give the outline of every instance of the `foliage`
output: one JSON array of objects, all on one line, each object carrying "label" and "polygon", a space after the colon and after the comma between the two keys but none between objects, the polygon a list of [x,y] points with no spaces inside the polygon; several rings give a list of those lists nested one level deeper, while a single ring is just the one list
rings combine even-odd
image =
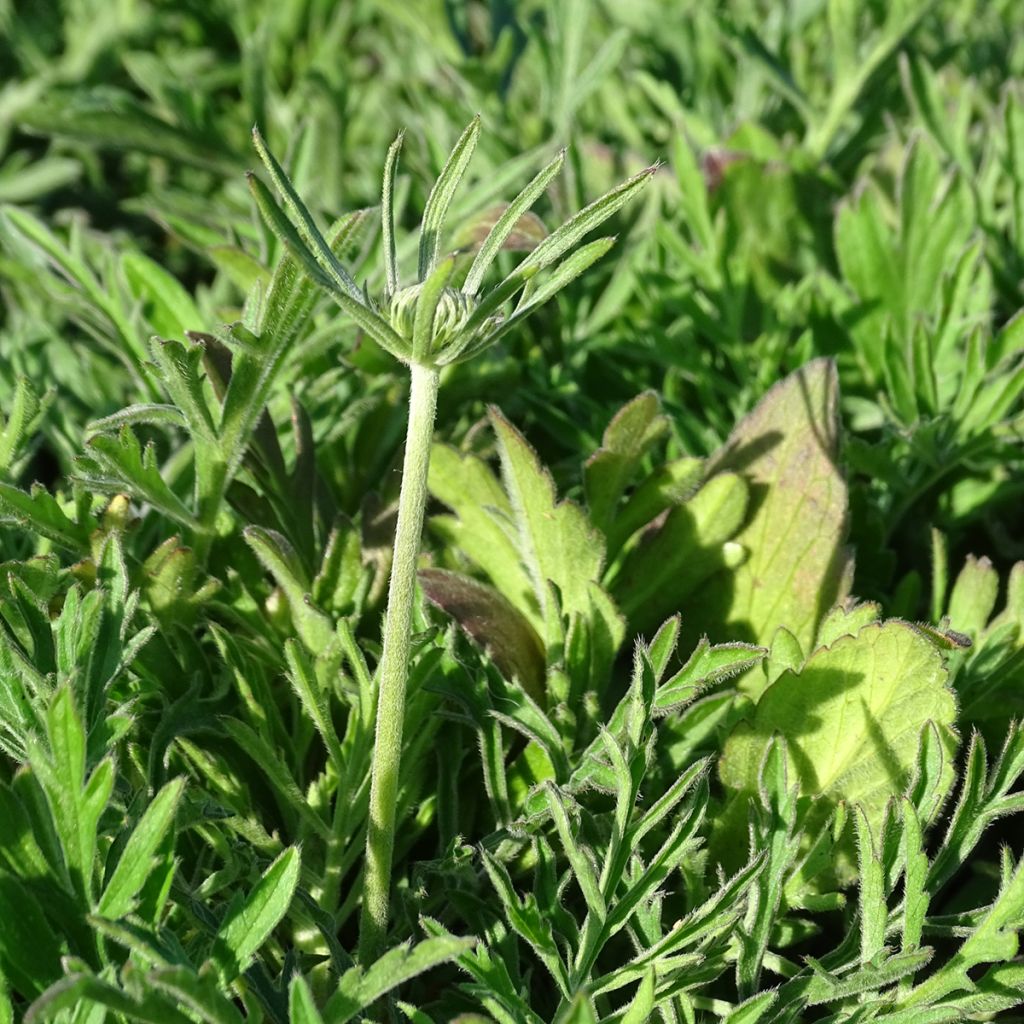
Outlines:
[{"label": "foliage", "polygon": [[[1024,9],[1012,0],[698,4],[517,3],[288,0],[227,4],[0,3],[0,445],[0,1021],[304,1024],[407,1020],[419,1024],[1023,1021],[1024,555],[1018,511],[1024,490]],[[378,704],[390,722],[391,785],[375,789]],[[369,878],[383,807],[392,821],[390,870]]]}]

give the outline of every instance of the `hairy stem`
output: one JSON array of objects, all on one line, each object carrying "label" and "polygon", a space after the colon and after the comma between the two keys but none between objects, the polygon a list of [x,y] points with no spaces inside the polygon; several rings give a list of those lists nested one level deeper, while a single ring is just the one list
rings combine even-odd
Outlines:
[{"label": "hairy stem", "polygon": [[394,550],[380,666],[375,741],[373,755],[359,947],[359,958],[365,966],[379,954],[387,929],[400,764],[410,648],[411,620],[415,593],[416,571],[426,499],[427,476],[438,386],[438,373],[435,369],[412,364],[409,415]]},{"label": "hairy stem", "polygon": [[216,532],[217,520],[221,510],[228,483],[227,465],[218,448],[211,441],[197,440],[195,444],[195,466],[197,489],[197,507],[199,527],[193,540],[193,549],[197,563],[201,565],[205,563]]}]

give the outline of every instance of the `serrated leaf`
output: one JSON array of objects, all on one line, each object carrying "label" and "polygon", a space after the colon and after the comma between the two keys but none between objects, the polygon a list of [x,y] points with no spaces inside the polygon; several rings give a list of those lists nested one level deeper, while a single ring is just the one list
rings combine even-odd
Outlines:
[{"label": "serrated leaf", "polygon": [[[589,620],[591,609],[590,582],[599,580],[604,558],[603,540],[589,523],[580,507],[568,501],[557,502],[553,481],[526,440],[496,409],[491,408],[490,419],[497,436],[503,477],[515,525],[517,546],[530,578],[542,615],[547,643],[557,643],[562,635],[558,616],[578,614]],[[560,608],[553,607],[549,582],[559,588]]]},{"label": "serrated leaf", "polygon": [[841,636],[856,635],[862,627],[881,618],[881,607],[873,602],[858,602],[848,598],[830,611],[820,624],[815,643],[815,647],[828,647]]},{"label": "serrated leaf", "polygon": [[767,652],[762,648],[740,643],[713,645],[706,638],[702,638],[683,667],[657,688],[652,711],[656,715],[663,715],[677,709],[692,699],[703,690],[749,670],[763,660]]},{"label": "serrated leaf", "polygon": [[132,430],[125,425],[116,438],[101,434],[90,440],[88,449],[100,472],[116,486],[126,488],[176,522],[190,528],[195,528],[197,524],[194,515],[162,478],[156,458],[156,451],[152,443],[143,447]]},{"label": "serrated leaf", "polygon": [[640,467],[641,461],[657,440],[666,434],[669,428],[668,418],[662,415],[658,396],[653,392],[645,392],[619,410],[606,428],[600,449],[587,460],[584,469],[584,479],[589,515],[593,524],[606,533],[615,515],[620,499],[631,484]]},{"label": "serrated leaf", "polygon": [[79,524],[68,517],[51,494],[38,484],[34,484],[29,493],[0,481],[0,511],[41,535],[76,553],[89,549],[90,534],[97,524],[91,518]]},{"label": "serrated leaf", "polygon": [[954,745],[950,728],[955,719],[956,705],[941,656],[931,643],[909,624],[892,620],[863,627],[856,637],[842,637],[830,647],[812,653],[799,673],[786,672],[764,692],[749,721],[739,724],[726,742],[720,764],[721,779],[731,788],[746,792],[756,792],[758,768],[771,737],[777,733],[787,739],[789,775],[800,782],[802,794],[825,796],[822,809],[841,800],[863,806],[868,825],[879,830],[887,802],[903,792],[910,781],[922,729],[929,720],[943,730],[948,746]]}]

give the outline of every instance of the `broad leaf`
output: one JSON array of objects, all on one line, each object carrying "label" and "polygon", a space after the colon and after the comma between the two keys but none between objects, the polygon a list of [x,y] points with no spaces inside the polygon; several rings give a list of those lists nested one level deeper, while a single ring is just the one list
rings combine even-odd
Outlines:
[{"label": "broad leaf", "polygon": [[907,788],[914,768],[920,734],[928,721],[940,726],[950,748],[954,742],[950,726],[954,723],[956,707],[940,652],[925,636],[908,623],[892,620],[868,625],[855,636],[840,637],[830,648],[814,651],[799,673],[787,671],[765,691],[749,719],[738,726],[726,742],[719,766],[722,782],[741,793],[756,793],[759,768],[772,737],[778,733],[787,741],[787,771],[805,795],[825,797],[822,810],[840,801],[863,806],[868,826],[878,834],[887,803]]},{"label": "broad leaf", "polygon": [[736,426],[721,452],[711,462],[710,473],[737,472],[750,486],[750,515],[734,540],[748,552],[745,562],[727,573],[719,573],[701,589],[701,598],[689,623],[691,629],[748,641],[769,644],[779,626],[785,626],[805,650],[811,649],[821,618],[845,595],[849,585],[850,558],[843,544],[847,528],[847,489],[837,464],[838,426],[838,386],[835,366],[830,360],[815,360],[773,387],[755,409]]}]

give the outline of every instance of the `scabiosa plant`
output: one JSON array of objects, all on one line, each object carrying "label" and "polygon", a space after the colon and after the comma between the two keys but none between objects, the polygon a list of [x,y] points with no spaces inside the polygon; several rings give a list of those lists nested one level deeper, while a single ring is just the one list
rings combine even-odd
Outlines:
[{"label": "scabiosa plant", "polygon": [[253,140],[282,202],[253,174],[249,179],[257,205],[267,224],[360,329],[410,369],[407,435],[382,650],[377,676],[377,707],[360,931],[360,959],[369,963],[381,949],[387,928],[401,753],[417,563],[427,494],[426,486],[440,372],[444,366],[475,357],[561,290],[609,250],[615,239],[607,236],[579,246],[580,240],[626,204],[646,183],[655,169],[650,166],[593,202],[554,230],[490,291],[480,293],[485,276],[517,222],[528,212],[563,166],[564,152],[545,166],[507,208],[482,243],[460,288],[452,284],[455,259],[442,256],[444,227],[451,203],[470,161],[481,129],[476,117],[459,138],[427,199],[420,228],[416,282],[402,286],[394,234],[393,192],[402,135],[389,147],[381,189],[386,290],[378,299],[368,295],[341,264],[257,129]]}]

